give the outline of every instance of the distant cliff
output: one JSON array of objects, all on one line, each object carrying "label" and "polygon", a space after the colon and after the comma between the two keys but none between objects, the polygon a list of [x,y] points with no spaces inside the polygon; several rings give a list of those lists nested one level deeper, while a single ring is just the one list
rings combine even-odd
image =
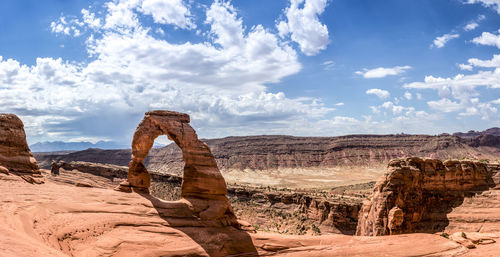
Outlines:
[{"label": "distant cliff", "polygon": [[[398,135],[354,135],[335,137],[305,137],[283,136],[258,136],[230,137],[204,140],[209,146],[212,151],[221,170],[235,169],[240,170],[250,169],[264,170],[268,169],[322,167],[372,165],[387,163],[390,159],[414,156],[442,159],[461,159],[465,158],[486,159],[500,159],[500,136],[489,134],[463,138],[453,135],[441,135],[437,136],[400,134]],[[49,168],[52,160],[75,161],[84,161],[128,166],[130,159],[131,150],[111,150],[90,149],[66,154],[35,153],[36,158],[41,167]],[[152,149],[145,163],[150,170],[175,174],[181,174],[183,165],[182,156],[179,148],[174,143],[165,147]]]}]

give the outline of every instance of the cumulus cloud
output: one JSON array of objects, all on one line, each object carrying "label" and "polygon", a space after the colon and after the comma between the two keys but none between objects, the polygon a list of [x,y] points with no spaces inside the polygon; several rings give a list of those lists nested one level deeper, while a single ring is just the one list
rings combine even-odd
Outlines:
[{"label": "cumulus cloud", "polygon": [[500,54],[495,54],[497,55],[493,55],[492,59],[488,60],[483,60],[476,58],[472,58],[468,59],[468,64],[460,64],[459,67],[464,70],[469,70],[469,71],[473,69],[473,67],[493,68],[497,68],[500,67]]},{"label": "cumulus cloud", "polygon": [[[31,142],[43,140],[72,140],[84,138],[91,140],[112,140],[128,142],[133,131],[145,111],[152,109],[170,109],[189,113],[201,136],[220,136],[244,134],[300,132],[300,127],[292,131],[294,125],[323,120],[334,108],[326,107],[319,98],[289,98],[282,92],[270,93],[265,84],[280,82],[285,77],[299,72],[301,68],[296,51],[278,36],[261,25],[245,28],[236,10],[229,2],[215,1],[206,10],[204,23],[209,29],[210,40],[201,43],[173,42],[155,37],[155,29],[145,26],[141,21],[142,14],[151,17],[155,24],[170,24],[176,28],[193,29],[196,25],[186,1],[174,1],[123,0],[106,2],[102,11],[81,10],[81,18],[69,20],[63,17],[52,25],[54,32],[66,34],[65,29],[72,26],[87,32],[86,48],[93,58],[87,62],[79,63],[53,58],[38,58],[34,65],[26,65],[12,59],[0,59],[0,109],[19,114],[25,122]],[[171,6],[177,13],[159,11]]]},{"label": "cumulus cloud", "polygon": [[404,96],[407,100],[411,100],[412,98],[412,94],[409,92],[407,90],[404,94]]},{"label": "cumulus cloud", "polygon": [[388,91],[380,89],[374,88],[366,91],[366,94],[372,94],[377,96],[378,98],[383,99],[387,99],[390,95],[390,93]]},{"label": "cumulus cloud", "polygon": [[467,75],[459,74],[451,78],[446,78],[426,76],[423,82],[414,82],[403,85],[404,88],[423,89],[432,89],[437,91],[441,99],[436,101],[428,101],[427,103],[430,108],[441,112],[460,112],[459,116],[472,116],[477,115],[486,120],[494,117],[498,117],[498,109],[488,102],[481,102],[479,96],[478,87],[483,87],[489,89],[495,89],[500,88],[500,67],[494,70],[488,71],[479,71],[475,74]]},{"label": "cumulus cloud", "polygon": [[396,67],[388,68],[380,67],[373,69],[366,69],[366,68],[361,71],[357,71],[354,73],[360,75],[366,78],[381,78],[392,75],[398,75],[403,73],[407,70],[411,69],[411,66],[394,66]]},{"label": "cumulus cloud", "polygon": [[80,25],[75,18],[67,22],[67,18],[63,16],[64,17],[61,17],[56,21],[51,22],[50,27],[52,32],[56,34],[62,34],[68,36],[72,36],[77,37],[81,35],[81,30],[77,27]]},{"label": "cumulus cloud", "polygon": [[181,0],[171,0],[167,1],[163,0],[143,0],[141,7],[142,13],[151,15],[156,23],[165,24],[171,24],[184,29],[195,29],[196,27],[192,20],[192,16],[190,11],[187,5]]},{"label": "cumulus cloud", "polygon": [[448,33],[450,34],[444,34],[443,36],[437,37],[436,38],[431,46],[432,47],[434,47],[441,48],[445,46],[447,42],[448,42],[451,40],[459,37],[459,34],[454,34]]},{"label": "cumulus cloud", "polygon": [[[495,34],[488,32],[483,32],[480,36],[473,39],[472,42],[476,44],[491,46],[495,46],[500,49],[500,34]],[[500,29],[498,32],[500,33]]]},{"label": "cumulus cloud", "polygon": [[463,107],[458,103],[445,98],[444,98],[437,101],[428,101],[427,104],[428,104],[430,108],[440,111],[445,112],[455,112],[461,110]]},{"label": "cumulus cloud", "polygon": [[[277,28],[281,37],[283,38],[290,34],[291,40],[297,43],[303,53],[309,56],[318,54],[322,50],[326,49],[329,42],[328,27],[320,22],[318,16],[323,13],[327,4],[327,0],[290,0],[290,6],[284,10],[286,20],[279,21]],[[299,7],[303,4],[303,8]]]}]

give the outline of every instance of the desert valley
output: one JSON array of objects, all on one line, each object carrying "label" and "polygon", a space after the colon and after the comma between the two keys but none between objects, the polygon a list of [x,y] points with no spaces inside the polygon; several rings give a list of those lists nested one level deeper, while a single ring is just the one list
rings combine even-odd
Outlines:
[{"label": "desert valley", "polygon": [[431,257],[500,257],[500,0],[87,0],[0,0],[0,257],[111,257],[209,256],[386,257],[426,256]]},{"label": "desert valley", "polygon": [[[357,135],[327,138],[275,136],[235,137],[200,141],[189,124],[189,115],[168,111],[147,112],[137,129],[132,142],[132,150],[110,150],[90,149],[83,151],[59,153],[31,153],[26,142],[23,124],[14,114],[0,114],[0,184],[3,194],[1,202],[3,226],[0,235],[0,256],[316,256],[497,256],[500,249],[500,198],[499,129],[463,134],[431,136],[419,135]],[[152,148],[154,139],[160,135],[166,135],[176,143],[160,148]]]}]

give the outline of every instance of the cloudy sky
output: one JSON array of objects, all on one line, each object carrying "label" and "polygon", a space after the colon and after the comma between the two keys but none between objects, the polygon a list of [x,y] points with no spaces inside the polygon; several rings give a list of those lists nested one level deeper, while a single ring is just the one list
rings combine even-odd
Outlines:
[{"label": "cloudy sky", "polygon": [[165,109],[189,113],[199,136],[206,138],[234,135],[285,134],[304,136],[332,136],[357,133],[438,133],[485,129],[500,124],[500,0],[235,0],[231,1],[157,0],[43,0],[1,0],[0,8],[0,112],[16,113],[24,121],[29,143],[60,140],[73,142],[107,140],[128,144],[136,126],[146,110]]}]

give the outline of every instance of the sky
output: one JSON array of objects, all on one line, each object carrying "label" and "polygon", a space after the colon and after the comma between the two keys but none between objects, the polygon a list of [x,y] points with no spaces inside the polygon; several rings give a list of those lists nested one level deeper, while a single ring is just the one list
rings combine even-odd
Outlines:
[{"label": "sky", "polygon": [[280,134],[303,136],[335,136],[349,134],[387,134],[391,133],[434,134],[473,130],[481,130],[500,125],[500,0],[235,0],[231,1],[157,0],[43,0],[1,0],[0,5],[0,112],[17,114],[24,122],[29,144],[43,141],[94,142],[102,140],[129,144],[136,126],[147,110],[164,109],[188,113],[191,117],[191,124],[202,138],[249,135]]}]

